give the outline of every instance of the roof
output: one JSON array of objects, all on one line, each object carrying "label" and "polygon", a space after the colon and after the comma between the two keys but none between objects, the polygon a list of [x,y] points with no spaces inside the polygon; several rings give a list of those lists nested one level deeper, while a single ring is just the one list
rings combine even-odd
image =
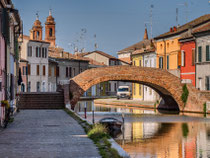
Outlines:
[{"label": "roof", "polygon": [[154,39],[158,40],[158,39],[170,37],[176,35],[178,35],[186,31],[190,28],[194,28],[200,25],[205,23],[206,22],[210,21],[210,14],[205,14],[207,15],[204,15],[198,18],[183,25],[178,27],[176,31],[170,31],[160,35],[154,38]]},{"label": "roof", "polygon": [[206,32],[210,31],[210,23],[208,23],[208,24],[204,26],[194,30],[193,33],[193,34],[205,32],[208,31]]},{"label": "roof", "polygon": [[94,53],[97,53],[110,59],[112,59],[119,60],[117,58],[106,53],[101,51],[95,50],[97,51],[87,52],[83,53],[79,53],[79,56],[85,57],[84,56]]},{"label": "roof", "polygon": [[145,40],[141,41],[135,44],[123,49],[119,51],[118,50],[118,54],[125,52],[132,52],[138,49],[141,49],[145,47],[145,46],[150,44],[151,43],[150,40]]},{"label": "roof", "polygon": [[181,38],[178,40],[181,42],[190,41],[194,40],[194,34],[197,34],[203,32],[209,31],[210,33],[210,22],[206,24],[206,25],[198,27],[194,29],[189,30],[181,35]]}]

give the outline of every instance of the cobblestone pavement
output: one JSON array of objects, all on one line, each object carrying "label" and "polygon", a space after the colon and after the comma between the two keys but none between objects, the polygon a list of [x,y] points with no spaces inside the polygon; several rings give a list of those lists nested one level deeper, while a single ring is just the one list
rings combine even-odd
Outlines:
[{"label": "cobblestone pavement", "polygon": [[68,115],[62,110],[23,110],[18,114],[17,114],[13,123],[8,126],[8,128],[0,132],[0,157],[3,158],[65,158],[91,158],[100,157],[98,150],[92,141],[88,138],[83,129],[75,120]]}]

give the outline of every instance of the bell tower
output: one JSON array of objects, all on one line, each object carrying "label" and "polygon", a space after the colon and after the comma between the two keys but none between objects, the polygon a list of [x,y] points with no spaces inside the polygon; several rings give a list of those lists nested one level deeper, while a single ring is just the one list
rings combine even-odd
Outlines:
[{"label": "bell tower", "polygon": [[36,16],[37,15],[36,19],[32,28],[30,31],[30,39],[35,40],[42,40],[42,28],[40,20],[39,22],[39,17],[37,12]]},{"label": "bell tower", "polygon": [[50,9],[49,11],[49,15],[46,20],[45,25],[45,41],[50,42],[50,46],[56,47],[55,46],[55,39],[56,41],[55,32],[55,22],[53,16],[52,18],[52,13]]}]

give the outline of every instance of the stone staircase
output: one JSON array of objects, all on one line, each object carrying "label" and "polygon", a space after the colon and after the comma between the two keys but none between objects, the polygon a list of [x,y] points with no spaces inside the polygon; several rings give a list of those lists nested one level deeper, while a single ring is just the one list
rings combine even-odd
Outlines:
[{"label": "stone staircase", "polygon": [[18,105],[19,109],[61,109],[65,107],[64,102],[64,97],[63,92],[52,92],[54,93],[48,92],[39,93],[20,93],[18,94],[20,98]]}]

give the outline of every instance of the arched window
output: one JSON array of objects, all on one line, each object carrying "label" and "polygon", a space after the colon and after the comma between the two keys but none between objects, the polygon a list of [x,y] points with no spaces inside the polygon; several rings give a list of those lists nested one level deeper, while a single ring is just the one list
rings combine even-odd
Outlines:
[{"label": "arched window", "polygon": [[37,39],[39,39],[40,33],[41,32],[37,31]]},{"label": "arched window", "polygon": [[49,36],[52,37],[53,31],[51,27],[49,31]]}]

